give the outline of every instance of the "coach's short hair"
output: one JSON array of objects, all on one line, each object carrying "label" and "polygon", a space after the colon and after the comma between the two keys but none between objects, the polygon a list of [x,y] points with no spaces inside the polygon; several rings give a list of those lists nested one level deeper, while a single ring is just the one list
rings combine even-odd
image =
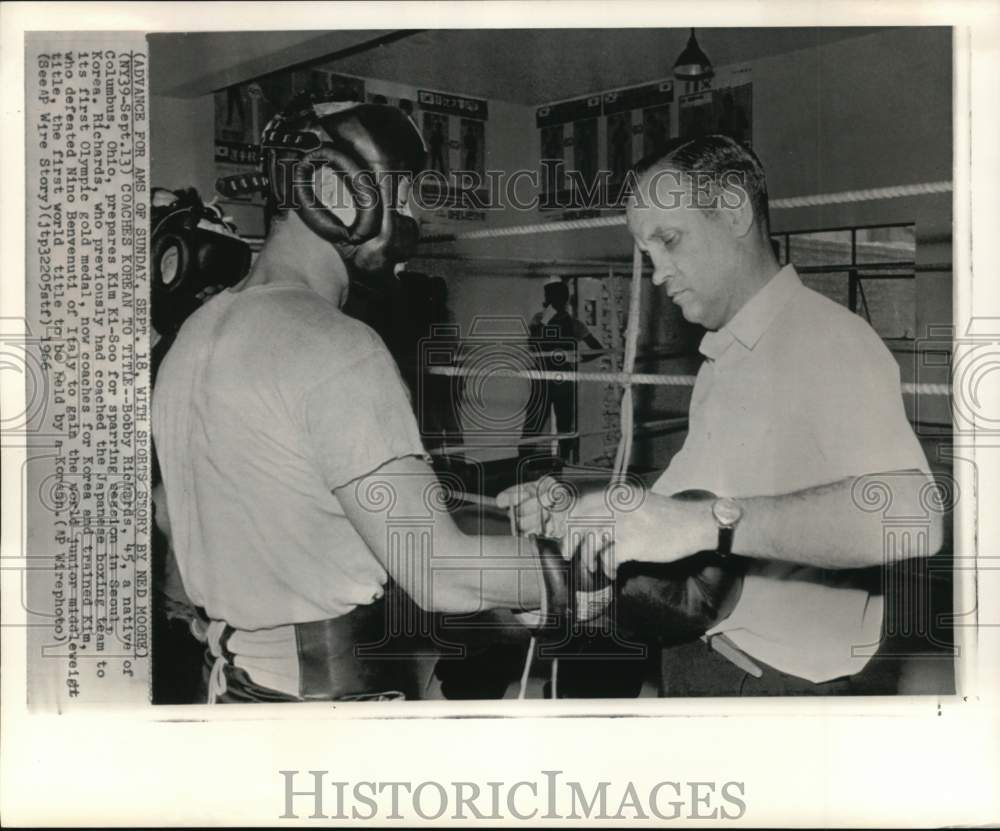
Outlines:
[{"label": "coach's short hair", "polygon": [[649,171],[659,168],[672,168],[683,173],[709,176],[713,182],[723,186],[735,178],[745,190],[750,200],[754,215],[764,232],[769,233],[770,225],[766,176],[760,160],[750,148],[725,135],[710,134],[688,139],[674,139],[664,148],[642,159],[635,167],[636,178],[640,178]]}]

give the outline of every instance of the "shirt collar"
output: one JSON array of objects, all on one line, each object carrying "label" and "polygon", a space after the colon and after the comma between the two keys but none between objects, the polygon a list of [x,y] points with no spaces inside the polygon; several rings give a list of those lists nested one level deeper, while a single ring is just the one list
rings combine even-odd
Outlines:
[{"label": "shirt collar", "polygon": [[793,266],[789,264],[780,269],[736,314],[728,324],[716,332],[707,332],[698,348],[709,359],[716,360],[735,342],[739,342],[747,351],[752,350],[801,283]]}]

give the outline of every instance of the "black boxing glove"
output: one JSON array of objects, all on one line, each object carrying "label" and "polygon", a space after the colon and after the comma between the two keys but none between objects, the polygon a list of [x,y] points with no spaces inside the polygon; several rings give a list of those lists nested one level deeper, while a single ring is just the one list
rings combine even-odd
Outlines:
[{"label": "black boxing glove", "polygon": [[[617,624],[621,635],[627,639],[668,646],[696,639],[729,615],[740,595],[746,560],[732,556],[722,557],[712,550],[699,552],[689,557],[667,564],[632,561],[622,564],[617,571]],[[673,497],[688,500],[711,500],[716,496],[706,491],[683,491]]]},{"label": "black boxing glove", "polygon": [[570,572],[569,563],[562,559],[560,542],[552,538],[532,535],[527,538],[534,542],[538,552],[539,568],[541,575],[541,604],[539,609],[515,614],[515,618],[538,637],[548,640],[554,638],[558,639],[568,634],[570,620]]}]

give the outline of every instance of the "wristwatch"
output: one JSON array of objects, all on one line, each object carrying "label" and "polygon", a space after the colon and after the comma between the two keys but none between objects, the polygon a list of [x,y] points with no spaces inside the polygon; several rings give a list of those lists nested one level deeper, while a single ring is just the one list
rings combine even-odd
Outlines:
[{"label": "wristwatch", "polygon": [[743,509],[738,502],[730,498],[723,497],[715,500],[712,505],[712,513],[719,530],[717,552],[722,557],[726,557],[732,554],[735,530],[743,515]]}]

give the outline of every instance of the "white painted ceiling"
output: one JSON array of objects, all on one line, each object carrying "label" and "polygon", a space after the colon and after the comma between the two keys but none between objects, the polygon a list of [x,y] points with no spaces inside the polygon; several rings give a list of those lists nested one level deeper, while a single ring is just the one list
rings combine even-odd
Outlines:
[{"label": "white painted ceiling", "polygon": [[326,32],[313,31],[160,33],[149,35],[150,55],[150,90],[152,94],[179,97],[196,97],[289,66],[335,53],[386,34],[382,31],[347,30]]},{"label": "white painted ceiling", "polygon": [[[387,35],[388,31],[256,32],[165,34],[151,36],[151,87],[152,93],[191,98],[270,72],[306,62],[317,62],[342,73],[530,105],[575,97],[599,89],[626,86],[670,75],[674,60],[687,41],[688,29],[533,29],[425,30],[344,58],[336,56]],[[881,28],[841,27],[833,28],[698,28],[698,41],[716,66],[740,63],[873,33]]]}]

